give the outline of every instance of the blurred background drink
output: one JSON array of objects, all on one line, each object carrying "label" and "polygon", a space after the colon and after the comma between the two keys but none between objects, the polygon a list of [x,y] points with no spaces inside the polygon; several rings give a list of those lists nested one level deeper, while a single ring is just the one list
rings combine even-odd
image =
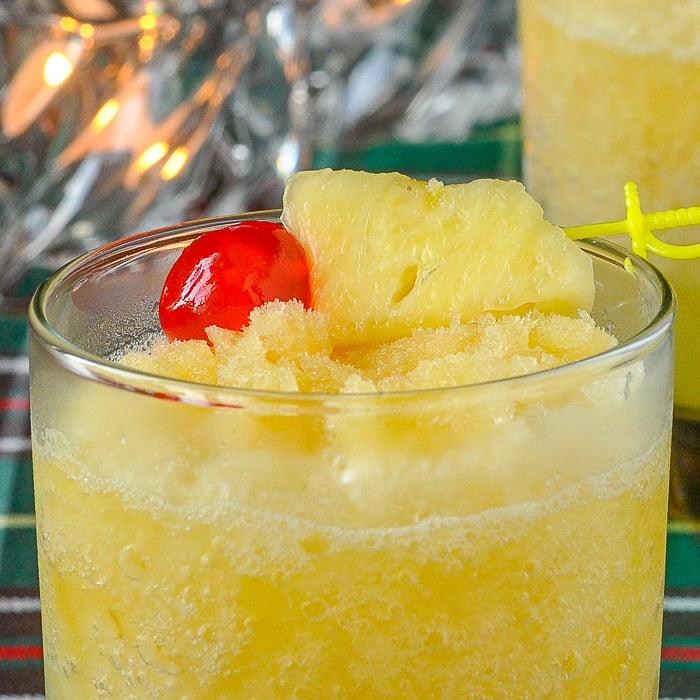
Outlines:
[{"label": "blurred background drink", "polygon": [[[563,226],[625,218],[623,184],[630,179],[637,183],[645,212],[700,204],[700,63],[700,6],[685,0],[520,0],[518,7],[523,61],[524,178],[530,192],[543,204],[547,217]],[[671,281],[679,296],[676,343],[675,411],[671,506],[673,514],[700,516],[700,261],[670,261],[651,256]],[[664,239],[675,243],[698,242],[700,231],[688,228],[660,234]]]},{"label": "blurred background drink", "polygon": [[595,357],[528,376],[459,387],[380,394],[302,394],[218,388],[134,371],[110,361],[128,344],[139,348],[160,331],[156,308],[163,279],[181,247],[202,229],[203,223],[121,242],[71,264],[41,288],[30,311],[33,454],[47,695],[51,699],[100,697],[391,698],[537,697],[652,698],[658,694],[671,417],[673,301],[667,284],[639,259],[632,275],[624,266],[626,250],[581,244],[593,260],[597,289],[594,316],[616,334],[621,344]]}]

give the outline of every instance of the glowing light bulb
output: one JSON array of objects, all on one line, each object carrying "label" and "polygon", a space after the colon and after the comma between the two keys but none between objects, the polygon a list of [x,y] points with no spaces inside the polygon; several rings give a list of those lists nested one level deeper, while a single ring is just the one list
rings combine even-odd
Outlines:
[{"label": "glowing light bulb", "polygon": [[120,103],[116,98],[111,98],[102,106],[94,117],[92,122],[92,126],[95,131],[101,131],[105,129],[114,118],[119,109]]},{"label": "glowing light bulb", "polygon": [[138,41],[140,51],[146,53],[152,52],[155,46],[155,39],[151,34],[147,34],[140,37]]},{"label": "glowing light bulb", "polygon": [[80,25],[78,32],[82,38],[86,39],[90,39],[94,37],[95,33],[95,28],[92,24],[84,23]]},{"label": "glowing light bulb", "polygon": [[168,143],[161,141],[152,144],[143,151],[136,163],[136,167],[139,172],[144,172],[161,160],[168,151]]},{"label": "glowing light bulb", "polygon": [[56,51],[49,54],[44,65],[43,76],[44,82],[51,87],[55,87],[65,82],[73,71],[74,65],[64,53]]},{"label": "glowing light bulb", "polygon": [[59,21],[59,26],[64,32],[73,33],[77,31],[79,27],[79,22],[73,18],[68,16],[62,16]]},{"label": "glowing light bulb", "polygon": [[147,14],[140,17],[138,21],[139,25],[142,30],[154,30],[157,26],[158,20],[156,16]]},{"label": "glowing light bulb", "polygon": [[162,179],[167,181],[175,178],[183,169],[189,157],[188,149],[184,146],[180,146],[174,150],[161,169],[161,175]]}]

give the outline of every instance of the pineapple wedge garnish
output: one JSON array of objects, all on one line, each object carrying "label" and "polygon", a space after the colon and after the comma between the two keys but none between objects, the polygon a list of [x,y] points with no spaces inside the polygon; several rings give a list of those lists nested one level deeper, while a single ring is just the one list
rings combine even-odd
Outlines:
[{"label": "pineapple wedge garnish", "polygon": [[370,343],[407,335],[413,328],[445,326],[456,320],[469,321],[488,311],[497,316],[532,309],[572,316],[592,308],[594,292],[592,262],[559,228],[544,219],[541,208],[517,181],[478,180],[463,184],[443,184],[437,180],[419,181],[401,174],[326,169],[294,173],[285,187],[282,222],[298,238],[308,253],[311,274],[313,308],[330,315],[333,339],[340,344]]}]

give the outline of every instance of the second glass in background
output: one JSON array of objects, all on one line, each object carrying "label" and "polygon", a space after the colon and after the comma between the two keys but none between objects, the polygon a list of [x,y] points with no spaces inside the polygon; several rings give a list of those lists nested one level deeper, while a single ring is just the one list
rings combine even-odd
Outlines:
[{"label": "second glass in background", "polygon": [[[623,184],[630,179],[638,184],[644,211],[700,205],[700,45],[698,5],[681,0],[620,0],[612,4],[604,0],[520,0],[518,5],[523,68],[524,179],[532,195],[542,203],[547,217],[563,226],[625,218]],[[676,340],[676,378],[671,513],[700,518],[700,307],[700,261],[673,261],[651,257],[668,277],[679,297]],[[666,240],[680,244],[700,240],[700,231],[688,228],[663,233]]]}]

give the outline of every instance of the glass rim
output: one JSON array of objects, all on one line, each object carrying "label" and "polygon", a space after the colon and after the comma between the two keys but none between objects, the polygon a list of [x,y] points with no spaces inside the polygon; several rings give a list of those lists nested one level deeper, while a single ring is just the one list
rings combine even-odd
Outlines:
[{"label": "glass rim", "polygon": [[135,253],[147,253],[157,243],[170,243],[165,247],[177,248],[201,232],[237,221],[255,219],[279,219],[280,209],[271,209],[203,218],[160,227],[121,238],[84,253],[60,267],[39,285],[33,294],[28,307],[28,317],[31,330],[59,363],[74,373],[114,387],[159,398],[199,405],[242,408],[242,400],[300,405],[309,403],[338,404],[371,400],[375,402],[405,400],[410,397],[427,399],[459,392],[487,390],[495,386],[525,386],[577,372],[594,372],[618,366],[637,355],[644,349],[654,347],[670,332],[676,312],[676,296],[668,281],[656,266],[624,247],[604,239],[583,239],[575,242],[587,253],[627,268],[630,262],[633,269],[658,285],[660,302],[655,314],[641,330],[609,349],[572,362],[524,374],[452,386],[419,388],[380,392],[351,392],[345,393],[280,391],[199,383],[155,374],[127,367],[88,351],[64,337],[52,325],[46,313],[48,301],[54,289],[79,274],[109,263],[132,258]]}]

